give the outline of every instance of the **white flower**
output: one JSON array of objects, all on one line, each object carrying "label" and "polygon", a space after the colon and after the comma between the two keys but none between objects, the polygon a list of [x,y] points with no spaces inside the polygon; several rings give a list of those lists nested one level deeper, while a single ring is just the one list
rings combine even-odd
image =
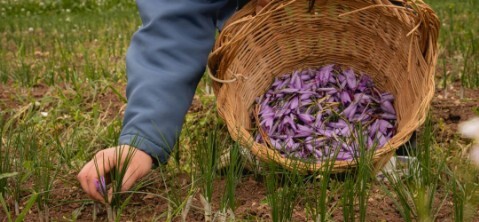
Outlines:
[{"label": "white flower", "polygon": [[459,132],[465,137],[473,139],[479,140],[479,118],[477,117],[461,123],[459,125]]},{"label": "white flower", "polygon": [[472,147],[470,152],[469,157],[472,163],[476,165],[477,166],[479,166],[479,145],[476,145]]}]

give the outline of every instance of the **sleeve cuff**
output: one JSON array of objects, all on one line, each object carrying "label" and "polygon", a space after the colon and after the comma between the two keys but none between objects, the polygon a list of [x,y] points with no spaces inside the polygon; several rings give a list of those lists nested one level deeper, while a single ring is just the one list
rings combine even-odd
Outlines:
[{"label": "sleeve cuff", "polygon": [[150,155],[153,161],[153,163],[155,167],[160,165],[161,164],[166,164],[169,158],[172,149],[164,148],[154,143],[150,140],[144,137],[143,137],[136,135],[121,135],[119,139],[119,145],[128,145],[136,148]]}]

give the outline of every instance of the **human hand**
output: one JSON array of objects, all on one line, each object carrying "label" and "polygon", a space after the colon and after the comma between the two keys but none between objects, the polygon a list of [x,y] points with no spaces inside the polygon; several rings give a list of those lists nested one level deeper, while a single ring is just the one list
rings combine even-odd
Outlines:
[{"label": "human hand", "polygon": [[[121,191],[127,191],[133,186],[135,182],[149,173],[152,167],[152,158],[146,153],[133,147],[126,145],[122,145],[122,156],[118,164],[117,157],[118,153],[116,150],[121,147],[113,147],[99,151],[92,160],[87,163],[82,169],[77,176],[77,178],[80,183],[83,190],[93,199],[104,203],[105,201],[103,197],[97,189],[99,178],[110,172],[113,166],[119,166],[120,169],[129,153],[135,151],[130,161],[123,180]],[[98,171],[97,170],[95,164],[95,158],[97,159]]]},{"label": "human hand", "polygon": [[258,0],[256,8],[256,13],[258,13],[262,8],[268,4],[271,0]]}]

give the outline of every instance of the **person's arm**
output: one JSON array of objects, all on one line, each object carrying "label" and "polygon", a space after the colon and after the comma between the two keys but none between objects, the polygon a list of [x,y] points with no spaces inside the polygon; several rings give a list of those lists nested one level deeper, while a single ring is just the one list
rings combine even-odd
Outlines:
[{"label": "person's arm", "polygon": [[[157,159],[162,163],[166,162],[180,132],[184,117],[191,103],[197,85],[204,71],[208,55],[214,43],[215,37],[215,18],[218,12],[229,0],[136,0],[143,25],[134,35],[127,53],[127,72],[128,76],[127,91],[128,104],[126,109],[122,131],[119,140],[120,145],[131,145],[126,148],[131,149],[138,149],[125,176],[123,191],[127,190],[140,178],[144,176],[152,169],[152,158]],[[86,193],[94,199],[102,201],[100,194],[96,190],[94,183],[98,178],[93,160],[85,165],[77,177]],[[115,155],[114,148],[108,148],[96,154],[99,163],[111,161],[115,164],[123,164],[114,162]],[[110,171],[106,167],[105,172]]]}]

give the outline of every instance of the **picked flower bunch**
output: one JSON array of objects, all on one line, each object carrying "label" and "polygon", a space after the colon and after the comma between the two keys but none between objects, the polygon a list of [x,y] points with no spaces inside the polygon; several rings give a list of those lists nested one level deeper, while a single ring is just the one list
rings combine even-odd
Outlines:
[{"label": "picked flower bunch", "polygon": [[352,68],[343,69],[338,65],[327,65],[318,69],[311,69],[294,72],[276,77],[269,90],[256,100],[254,118],[258,129],[255,136],[256,142],[266,143],[271,147],[278,150],[285,156],[320,161],[326,158],[334,157],[338,160],[351,160],[357,157],[360,145],[364,144],[368,150],[382,148],[396,133],[396,113],[394,107],[394,96],[387,92],[382,92],[376,88],[372,79],[366,74],[357,75]]}]

